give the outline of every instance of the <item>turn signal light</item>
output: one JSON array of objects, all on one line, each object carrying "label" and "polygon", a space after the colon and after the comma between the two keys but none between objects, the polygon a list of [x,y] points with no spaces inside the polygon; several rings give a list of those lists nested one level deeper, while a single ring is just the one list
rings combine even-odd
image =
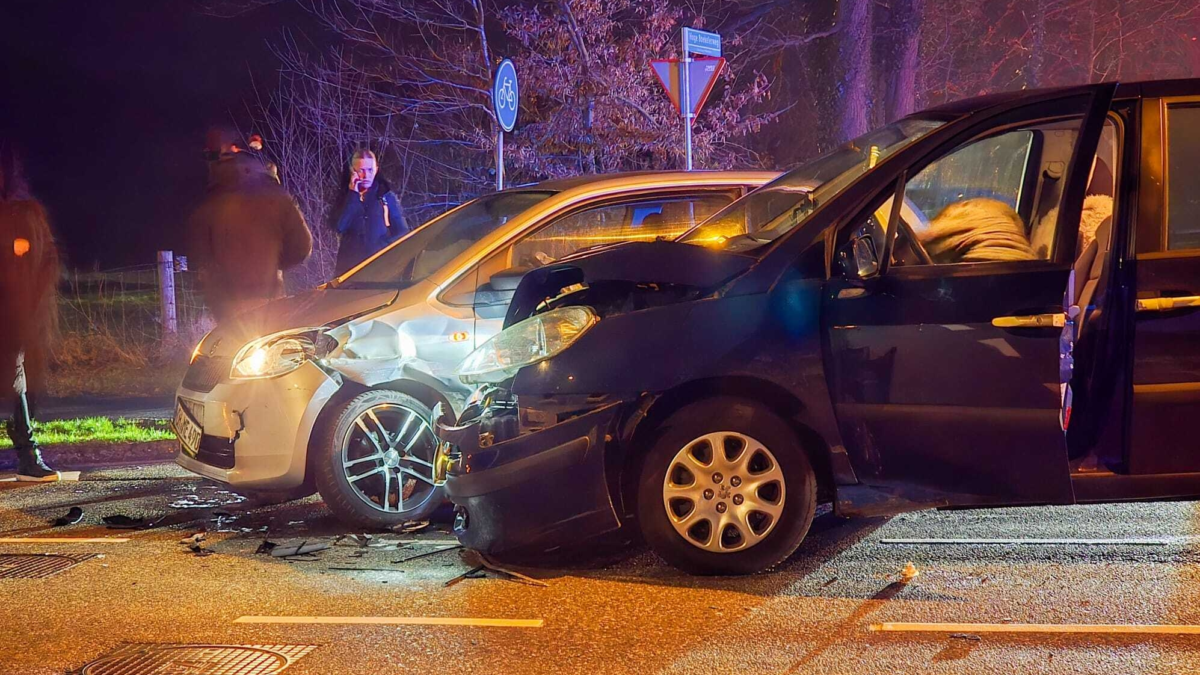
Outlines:
[{"label": "turn signal light", "polygon": [[469,333],[465,332],[454,332],[450,337],[451,342],[455,342],[455,343],[468,341],[469,337]]}]

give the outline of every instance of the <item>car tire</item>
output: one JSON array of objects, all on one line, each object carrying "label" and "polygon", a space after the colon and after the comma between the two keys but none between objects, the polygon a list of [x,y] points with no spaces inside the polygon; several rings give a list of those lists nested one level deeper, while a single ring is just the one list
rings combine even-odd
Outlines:
[{"label": "car tire", "polygon": [[[816,477],[804,448],[788,423],[763,405],[740,398],[718,397],[692,403],[675,412],[659,426],[640,468],[637,497],[637,516],[644,539],[667,562],[690,573],[704,575],[742,575],[765,571],[784,561],[800,546],[814,518],[817,493]],[[715,452],[715,443],[728,447],[723,465],[711,453],[709,466],[701,461],[707,452]],[[752,494],[740,490],[762,481]],[[719,475],[724,468],[735,475]],[[672,472],[672,483],[667,483],[668,471]]]},{"label": "car tire", "polygon": [[[374,427],[373,418],[382,421],[385,427],[398,426],[389,432],[404,436],[395,445],[408,442],[411,426],[402,421],[407,413],[415,414],[421,424],[414,433],[425,434],[435,443],[431,430],[432,410],[421,401],[407,394],[387,389],[377,389],[364,392],[345,401],[324,426],[317,445],[309,459],[318,491],[329,508],[343,521],[364,528],[388,528],[408,521],[425,520],[445,502],[444,488],[426,485],[406,474],[399,474],[393,479],[390,470],[378,472],[387,461],[363,459],[383,447],[377,432],[374,441],[362,435],[368,430],[357,424],[361,418],[369,429]],[[402,497],[396,500],[396,510],[383,510],[380,506],[386,490],[390,509],[393,486],[402,491],[409,480],[415,484],[414,491],[422,490],[420,499],[410,506]],[[432,463],[433,450],[424,439],[418,439],[411,455],[427,452],[428,456],[419,457],[424,461]],[[377,475],[360,478],[352,484],[350,472],[361,474],[375,470]],[[408,460],[400,459],[401,466],[425,468]],[[398,419],[394,426],[388,422],[394,412]],[[347,457],[357,463],[347,468]],[[382,480],[383,472],[388,474],[388,483]],[[377,413],[375,418],[370,417],[371,412]],[[359,453],[353,457],[345,453]]]}]

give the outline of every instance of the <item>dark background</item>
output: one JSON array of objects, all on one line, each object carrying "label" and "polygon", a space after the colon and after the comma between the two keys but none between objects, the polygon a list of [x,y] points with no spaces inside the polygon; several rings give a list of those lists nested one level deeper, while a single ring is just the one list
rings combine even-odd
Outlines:
[{"label": "dark background", "polygon": [[243,101],[253,95],[252,82],[272,86],[275,62],[267,43],[286,27],[309,34],[308,16],[290,3],[267,6],[232,19],[209,16],[189,1],[151,2],[76,0],[41,1],[4,0],[0,14],[0,134],[24,148],[27,172],[36,195],[49,210],[69,265],[77,269],[153,263],[156,249],[178,247],[184,218],[202,193],[207,170],[201,156],[206,126],[245,118]]}]

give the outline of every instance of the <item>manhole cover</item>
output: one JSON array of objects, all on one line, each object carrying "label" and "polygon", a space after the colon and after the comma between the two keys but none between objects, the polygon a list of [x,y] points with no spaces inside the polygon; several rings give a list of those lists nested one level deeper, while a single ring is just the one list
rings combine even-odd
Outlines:
[{"label": "manhole cover", "polygon": [[0,579],[35,578],[46,578],[74,566],[87,559],[94,557],[94,554],[69,555],[59,554],[0,554]]},{"label": "manhole cover", "polygon": [[76,673],[85,675],[273,675],[281,672],[298,659],[312,651],[316,646],[304,645],[188,645],[136,644],[122,647],[84,666]]}]

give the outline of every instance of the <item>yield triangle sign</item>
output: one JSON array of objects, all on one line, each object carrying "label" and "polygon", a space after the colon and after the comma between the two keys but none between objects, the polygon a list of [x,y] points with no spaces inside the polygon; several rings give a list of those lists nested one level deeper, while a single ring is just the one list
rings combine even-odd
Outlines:
[{"label": "yield triangle sign", "polygon": [[[725,58],[694,58],[689,65],[690,112],[694,117],[702,108],[715,85],[718,77],[725,64]],[[680,94],[681,88],[679,62],[676,58],[651,61],[652,69],[675,107],[682,113],[680,102]]]}]

